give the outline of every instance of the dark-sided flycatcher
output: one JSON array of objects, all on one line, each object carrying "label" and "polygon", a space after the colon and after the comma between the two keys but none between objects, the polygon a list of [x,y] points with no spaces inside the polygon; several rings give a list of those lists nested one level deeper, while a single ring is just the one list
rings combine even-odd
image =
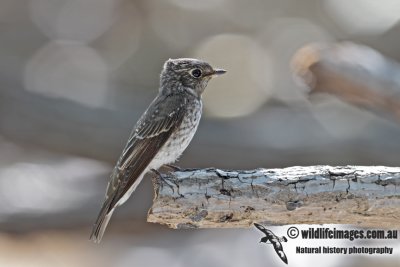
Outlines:
[{"label": "dark-sided flycatcher", "polygon": [[209,81],[214,76],[221,75],[227,71],[220,69],[215,69],[205,62],[195,59],[181,58],[183,59],[170,59],[165,63],[161,73],[159,93],[136,124],[122,153],[111,175],[106,192],[105,200],[92,230],[91,241],[100,242],[109,221],[116,207],[124,203],[136,188],[146,173],[152,169],[156,170],[165,164],[169,164],[176,161],[189,144],[197,129],[202,112],[202,103],[201,96]]}]

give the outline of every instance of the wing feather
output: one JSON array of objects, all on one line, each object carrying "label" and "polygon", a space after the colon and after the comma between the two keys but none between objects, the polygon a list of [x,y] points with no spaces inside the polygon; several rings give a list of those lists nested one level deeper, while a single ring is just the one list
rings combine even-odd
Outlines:
[{"label": "wing feather", "polygon": [[143,115],[136,125],[120,158],[113,172],[107,194],[107,198],[110,202],[109,207],[110,211],[132,186],[136,180],[148,166],[159,150],[166,142],[176,127],[179,127],[184,118],[185,110],[182,108],[187,100],[184,96],[175,94],[156,98],[149,107],[147,112]]},{"label": "wing feather", "polygon": [[267,234],[268,234],[268,229],[266,229],[263,225],[256,223],[254,223],[254,226],[264,233]]},{"label": "wing feather", "polygon": [[188,99],[182,95],[172,94],[170,95],[159,95],[150,105],[148,109],[142,116],[135,126],[123,151],[111,175],[106,194],[106,198],[94,225],[90,238],[96,242],[100,242],[105,229],[114,209],[121,199],[143,173],[154,158],[160,149],[166,142],[176,128],[182,123],[185,113],[184,105]]}]

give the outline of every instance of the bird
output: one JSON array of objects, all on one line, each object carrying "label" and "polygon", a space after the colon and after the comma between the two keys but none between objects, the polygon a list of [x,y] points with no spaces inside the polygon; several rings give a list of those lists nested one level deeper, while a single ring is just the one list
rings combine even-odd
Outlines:
[{"label": "bird", "polygon": [[158,94],[137,122],[132,131],[119,159],[112,171],[106,191],[105,198],[89,238],[96,243],[100,242],[111,217],[116,208],[124,203],[135,190],[147,172],[155,171],[164,165],[173,164],[188,146],[196,131],[202,114],[202,94],[211,78],[224,74],[225,70],[212,67],[209,63],[198,59],[188,58],[180,58],[176,59],[168,59],[164,64],[160,76],[160,84]]},{"label": "bird", "polygon": [[285,253],[284,252],[281,242],[286,242],[288,241],[286,237],[285,236],[281,237],[276,236],[272,231],[266,228],[262,225],[255,223],[254,224],[257,228],[265,234],[265,235],[266,236],[261,238],[260,243],[262,242],[267,244],[272,244],[277,254],[280,258],[281,260],[287,264],[288,264],[288,261]]}]

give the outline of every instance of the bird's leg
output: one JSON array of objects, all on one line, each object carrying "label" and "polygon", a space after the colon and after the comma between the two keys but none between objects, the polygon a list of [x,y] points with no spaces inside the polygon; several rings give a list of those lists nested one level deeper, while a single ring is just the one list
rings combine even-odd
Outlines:
[{"label": "bird's leg", "polygon": [[170,164],[165,164],[161,167],[164,167],[170,170],[171,172],[171,170],[174,171],[181,171],[182,169],[178,166]]},{"label": "bird's leg", "polygon": [[167,177],[165,177],[165,175],[161,173],[157,170],[155,169],[151,169],[152,172],[155,173],[158,178],[164,182],[159,184],[161,184],[162,187],[164,184],[164,183],[171,189],[173,194],[174,194],[175,191],[174,190],[173,185],[170,184],[174,182],[173,181],[171,182],[172,179]]}]

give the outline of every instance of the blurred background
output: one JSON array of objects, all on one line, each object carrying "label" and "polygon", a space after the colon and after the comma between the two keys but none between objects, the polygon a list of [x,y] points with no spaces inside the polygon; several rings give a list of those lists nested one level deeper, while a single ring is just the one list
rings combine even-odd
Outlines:
[{"label": "blurred background", "polygon": [[[243,169],[325,164],[338,165],[400,165],[400,128],[398,124],[347,104],[331,96],[308,97],[307,88],[296,83],[290,68],[291,58],[298,49],[311,42],[332,42],[348,40],[372,47],[392,60],[400,60],[400,2],[395,0],[368,1],[323,0],[283,1],[263,0],[240,1],[216,0],[0,0],[0,266],[189,266],[277,266],[282,264],[271,248],[258,244],[260,234],[255,230],[170,230],[165,227],[146,223],[146,214],[151,204],[153,190],[149,179],[145,179],[128,202],[116,211],[101,244],[95,245],[88,241],[91,228],[102,202],[109,175],[136,121],[157,93],[160,73],[163,64],[168,58],[187,57],[201,58],[228,71],[226,75],[211,81],[204,95],[204,116],[193,141],[178,163],[182,167],[210,167]],[[312,260],[320,259],[332,266],[365,266],[366,261],[371,265],[398,266],[398,258],[369,256],[334,257],[314,256],[304,257],[295,266],[308,266]]]}]

